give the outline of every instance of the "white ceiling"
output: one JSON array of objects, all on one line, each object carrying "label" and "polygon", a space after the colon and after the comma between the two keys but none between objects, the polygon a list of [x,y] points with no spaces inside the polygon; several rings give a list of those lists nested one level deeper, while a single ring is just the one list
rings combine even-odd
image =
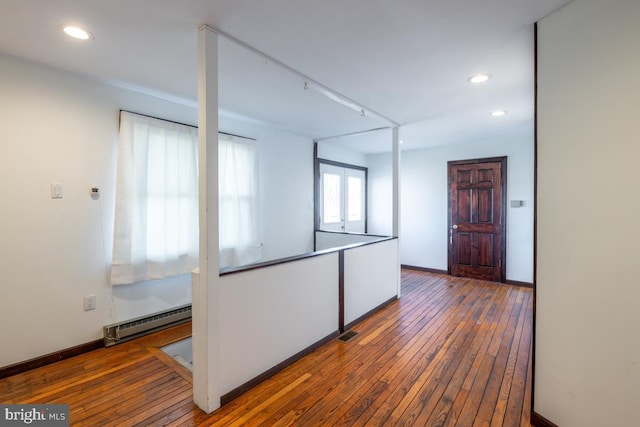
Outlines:
[{"label": "white ceiling", "polygon": [[[203,23],[216,28],[363,106],[400,124],[404,149],[510,137],[531,137],[533,126],[533,72],[534,58],[533,23],[570,0],[262,0],[1,0],[0,5],[0,52],[166,97],[196,106],[197,82],[197,30]],[[334,102],[314,90],[304,90],[304,79],[224,39],[220,47],[220,106],[225,114],[245,117],[315,138],[331,136],[380,127],[380,122]],[[64,24],[78,24],[90,30],[96,38],[85,43],[70,39],[60,32]],[[478,72],[489,72],[494,78],[482,85],[470,85],[465,79]],[[499,120],[489,116],[490,111],[500,108],[510,113]],[[383,151],[371,144],[370,151]]]}]

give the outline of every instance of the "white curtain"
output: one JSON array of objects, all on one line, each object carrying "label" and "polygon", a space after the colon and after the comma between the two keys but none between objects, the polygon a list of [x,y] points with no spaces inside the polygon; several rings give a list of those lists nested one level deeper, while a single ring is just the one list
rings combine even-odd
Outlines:
[{"label": "white curtain", "polygon": [[259,177],[256,141],[239,137],[220,134],[219,141],[219,197],[220,267],[243,265],[255,262],[261,259],[261,247],[259,235],[259,218],[258,214],[259,192]]},{"label": "white curtain", "polygon": [[177,275],[192,271],[198,264],[198,217],[197,128],[121,111],[120,122],[113,259],[110,277],[111,285],[125,284]]}]

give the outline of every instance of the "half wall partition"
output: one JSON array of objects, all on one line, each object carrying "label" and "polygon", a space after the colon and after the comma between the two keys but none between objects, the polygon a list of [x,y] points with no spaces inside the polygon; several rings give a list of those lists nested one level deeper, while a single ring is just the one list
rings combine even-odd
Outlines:
[{"label": "half wall partition", "polygon": [[[225,102],[224,91],[232,87],[238,90],[235,99],[246,99],[249,104],[243,113],[278,127],[294,123],[291,131],[312,136],[322,132],[331,135],[359,132],[373,128],[367,124],[375,114],[364,108],[355,112],[351,101],[335,102],[336,95],[325,87],[284,65],[239,42],[237,48],[226,51],[265,69],[260,73],[263,86],[265,76],[273,77],[274,82],[263,87],[254,86],[251,80],[218,84],[218,75],[243,78],[244,74],[224,72],[229,65],[218,53],[221,39],[237,41],[207,26],[200,28],[199,138],[200,154],[200,258],[198,271],[193,273],[193,360],[194,400],[201,409],[210,412],[326,341],[335,338],[349,326],[398,297],[400,280],[398,231],[399,227],[399,152],[397,127],[389,135],[393,150],[393,182],[388,184],[391,196],[388,233],[377,233],[394,237],[344,235],[327,244],[328,249],[236,267],[219,269],[219,233],[221,226],[218,210],[218,170],[217,145],[219,102]],[[259,56],[260,62],[237,54],[245,49]],[[313,211],[314,201],[307,200],[293,201]],[[315,240],[314,224],[309,220],[309,239]],[[314,178],[311,172],[297,178],[312,183]],[[287,112],[288,117],[273,117],[273,111]],[[258,109],[268,99],[270,108],[265,112]],[[278,66],[288,73],[288,78],[278,74]],[[278,191],[292,184],[289,180]],[[282,205],[282,213],[287,213],[287,206]],[[285,109],[287,99],[293,106]],[[287,239],[286,229],[280,238]],[[313,164],[313,157],[309,156],[309,165]],[[327,122],[326,128],[317,124]],[[276,87],[278,92],[269,94]]]}]

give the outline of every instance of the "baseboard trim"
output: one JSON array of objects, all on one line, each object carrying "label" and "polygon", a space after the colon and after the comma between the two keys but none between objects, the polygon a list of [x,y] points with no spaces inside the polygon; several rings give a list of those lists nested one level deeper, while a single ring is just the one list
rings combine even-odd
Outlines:
[{"label": "baseboard trim", "polygon": [[330,341],[336,338],[340,335],[339,331],[335,331],[329,335],[273,367],[238,387],[225,394],[220,397],[220,402],[221,406],[225,405],[248,390],[274,375],[287,367],[320,347]]},{"label": "baseboard trim", "polygon": [[527,282],[518,281],[510,280],[506,280],[505,283],[510,285],[528,288],[534,288],[533,283]]},{"label": "baseboard trim", "polygon": [[540,415],[535,412],[532,412],[531,417],[531,425],[535,427],[558,427],[556,424],[550,421],[544,417]]},{"label": "baseboard trim", "polygon": [[398,299],[397,295],[396,295],[378,306],[367,312],[353,321],[346,325],[345,324],[344,330],[346,331],[350,329],[356,324],[368,317],[372,315],[386,306],[395,301]]},{"label": "baseboard trim", "polygon": [[410,265],[401,264],[401,268],[405,268],[406,269],[420,271],[439,274],[448,274],[448,270],[443,270],[430,268],[414,266]]},{"label": "baseboard trim", "polygon": [[104,348],[104,341],[100,339],[94,341],[61,350],[25,361],[10,365],[0,368],[0,379],[6,378],[63,360],[99,349]]},{"label": "baseboard trim", "polygon": [[[447,270],[442,270],[430,268],[409,265],[401,264],[401,268],[412,270],[432,273],[439,274],[449,274]],[[528,288],[532,288],[534,287],[533,283],[513,280],[505,280],[505,284],[522,287]]]}]

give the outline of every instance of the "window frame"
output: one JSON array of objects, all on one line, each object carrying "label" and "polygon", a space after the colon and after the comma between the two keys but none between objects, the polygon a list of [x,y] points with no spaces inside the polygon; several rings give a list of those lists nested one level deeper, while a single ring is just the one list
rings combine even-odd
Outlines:
[{"label": "window frame", "polygon": [[[321,183],[322,175],[320,169],[321,164],[359,171],[364,173],[364,188],[363,211],[364,233],[368,233],[368,168],[361,166],[321,158],[318,158],[316,152],[314,168],[314,215],[314,231],[332,231],[322,229],[322,217],[321,206],[324,206],[321,202],[322,195],[320,189],[322,188]],[[346,178],[342,184],[342,192],[348,191]],[[343,233],[349,233],[349,231],[340,231]],[[349,214],[345,211],[345,217]]]}]

